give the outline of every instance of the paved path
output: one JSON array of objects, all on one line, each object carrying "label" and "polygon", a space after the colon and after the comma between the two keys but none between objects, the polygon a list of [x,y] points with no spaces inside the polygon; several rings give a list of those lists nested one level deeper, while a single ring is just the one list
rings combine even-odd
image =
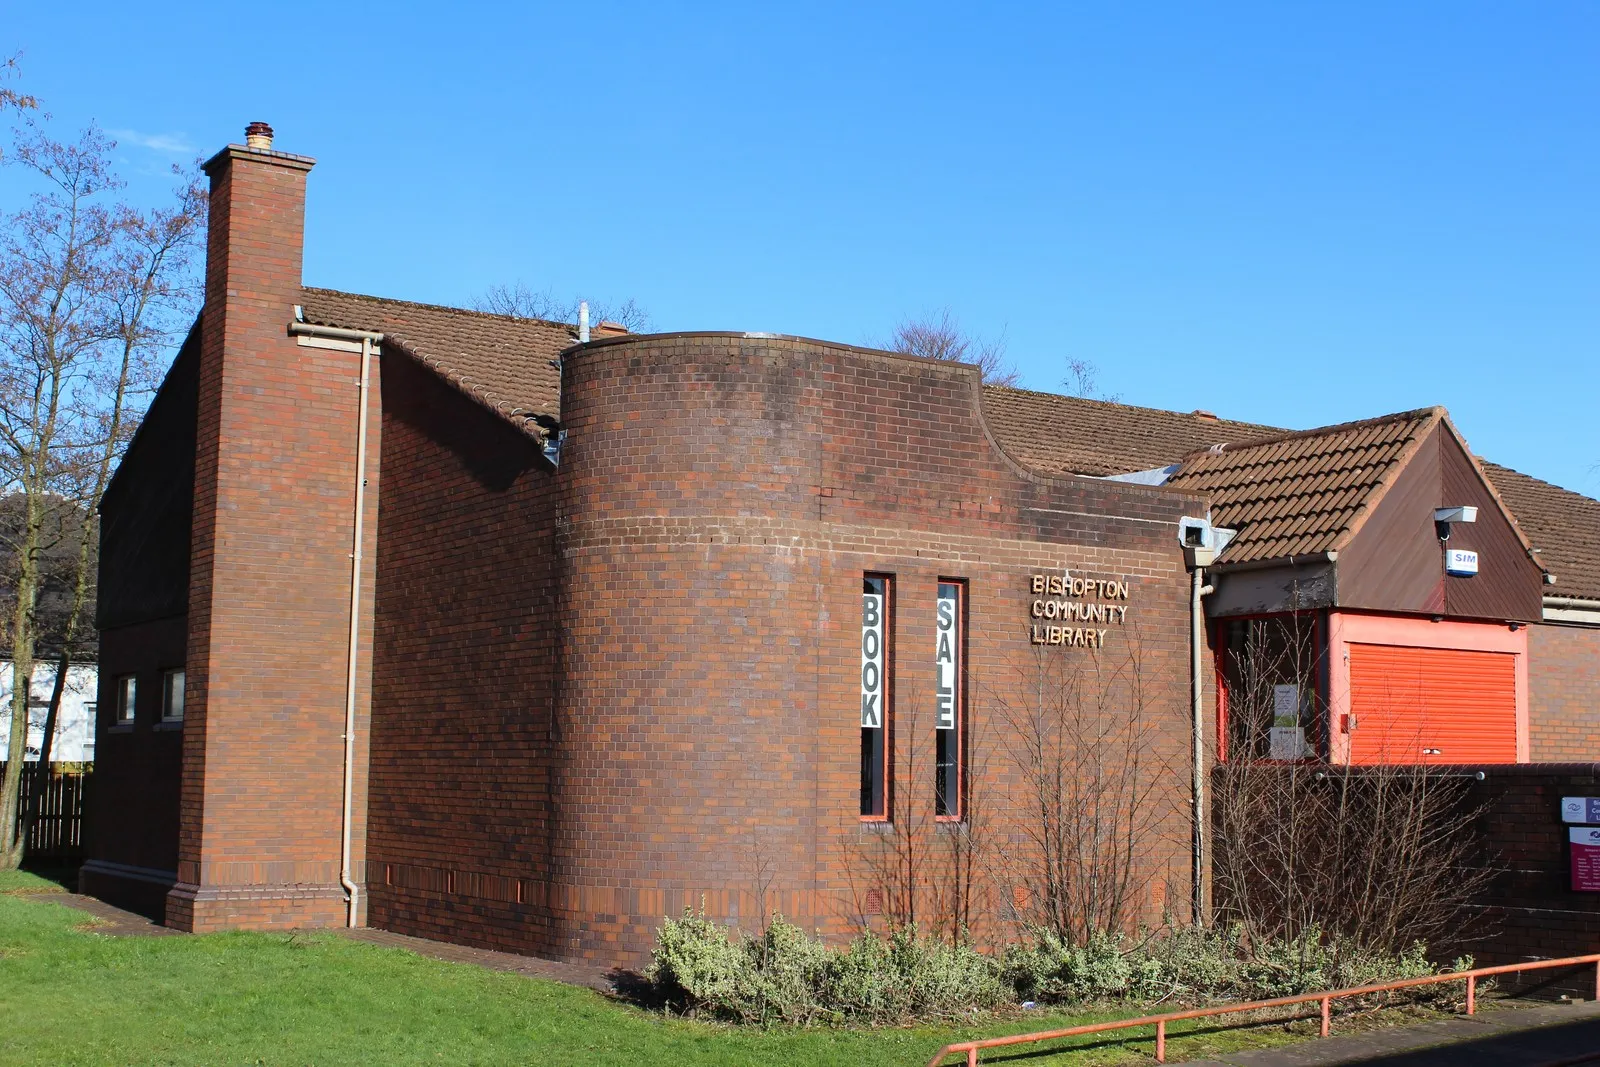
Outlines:
[{"label": "paved path", "polygon": [[1591,1063],[1600,1067],[1600,1003],[1486,1004],[1478,1014],[1368,1032],[1310,1040],[1293,1046],[1228,1054],[1211,1059],[1185,1062],[1191,1067],[1332,1067],[1339,1064],[1366,1067],[1553,1067],[1558,1064],[1587,1062],[1573,1058],[1592,1053]]}]

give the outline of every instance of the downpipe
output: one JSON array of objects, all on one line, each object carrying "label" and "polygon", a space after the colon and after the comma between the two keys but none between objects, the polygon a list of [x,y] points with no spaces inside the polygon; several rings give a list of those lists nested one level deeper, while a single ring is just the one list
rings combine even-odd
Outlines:
[{"label": "downpipe", "polygon": [[358,386],[357,441],[355,471],[345,710],[343,737],[343,767],[339,882],[346,896],[348,928],[357,928],[358,922],[360,889],[353,879],[352,861],[353,811],[353,786],[355,762],[356,719],[359,675],[360,597],[363,568],[364,523],[371,358],[374,344],[383,342],[383,334],[312,325],[297,321],[289,325],[289,333],[347,343],[360,342],[360,374]]},{"label": "downpipe", "polygon": [[1192,765],[1192,873],[1191,896],[1192,920],[1197,927],[1205,926],[1204,866],[1207,846],[1206,819],[1206,797],[1204,776],[1203,653],[1205,622],[1202,599],[1215,591],[1215,586],[1205,583],[1205,567],[1196,564],[1191,571],[1191,624],[1190,628],[1192,733],[1191,747]]}]

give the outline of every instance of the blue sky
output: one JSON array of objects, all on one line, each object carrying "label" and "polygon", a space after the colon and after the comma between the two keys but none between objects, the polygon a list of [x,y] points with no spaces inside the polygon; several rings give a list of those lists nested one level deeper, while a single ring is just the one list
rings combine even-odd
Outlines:
[{"label": "blue sky", "polygon": [[[7,11],[0,52],[23,49],[26,83],[61,120],[117,130],[139,192],[162,188],[161,165],[214,151],[255,118],[274,124],[280,149],[312,155],[306,282],[439,303],[468,303],[495,282],[645,305],[658,329],[764,329],[860,343],[884,337],[900,318],[947,306],[975,333],[1003,337],[1029,388],[1059,389],[1068,358],[1093,361],[1103,390],[1129,402],[1303,428],[1441,402],[1480,454],[1595,496],[1600,492],[1600,6],[1590,3],[902,5],[348,5],[278,3],[252,14],[213,5],[87,3],[67,17],[47,4]],[[15,180],[0,177],[0,195],[14,202]]]}]

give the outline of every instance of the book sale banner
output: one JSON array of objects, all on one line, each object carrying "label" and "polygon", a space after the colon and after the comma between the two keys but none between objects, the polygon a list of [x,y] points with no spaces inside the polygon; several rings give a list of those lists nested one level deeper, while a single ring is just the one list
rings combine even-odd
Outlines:
[{"label": "book sale banner", "polygon": [[884,624],[885,598],[882,593],[872,592],[863,594],[861,693],[861,709],[860,726],[865,729],[880,729],[883,724],[884,660]]},{"label": "book sale banner", "polygon": [[935,653],[936,687],[935,693],[936,725],[937,730],[953,730],[957,728],[958,689],[960,676],[960,642],[957,630],[960,605],[958,586],[940,583],[936,605],[936,646]]}]

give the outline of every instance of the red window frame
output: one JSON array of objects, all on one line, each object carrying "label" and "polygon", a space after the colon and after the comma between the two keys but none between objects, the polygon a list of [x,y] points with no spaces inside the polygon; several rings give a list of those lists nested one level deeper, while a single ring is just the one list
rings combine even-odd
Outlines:
[{"label": "red window frame", "polygon": [[[1227,641],[1227,628],[1229,623],[1293,617],[1296,613],[1285,611],[1256,613],[1211,619],[1208,629],[1212,652],[1215,700],[1216,760],[1220,763],[1227,763],[1230,735],[1228,703],[1227,666],[1232,653]],[[1296,760],[1262,760],[1257,762],[1290,763],[1324,763],[1331,749],[1333,724],[1331,710],[1328,705],[1328,625],[1326,611],[1310,610],[1300,613],[1311,617],[1312,625],[1313,691],[1316,705],[1321,709],[1320,735],[1317,755]]]}]

